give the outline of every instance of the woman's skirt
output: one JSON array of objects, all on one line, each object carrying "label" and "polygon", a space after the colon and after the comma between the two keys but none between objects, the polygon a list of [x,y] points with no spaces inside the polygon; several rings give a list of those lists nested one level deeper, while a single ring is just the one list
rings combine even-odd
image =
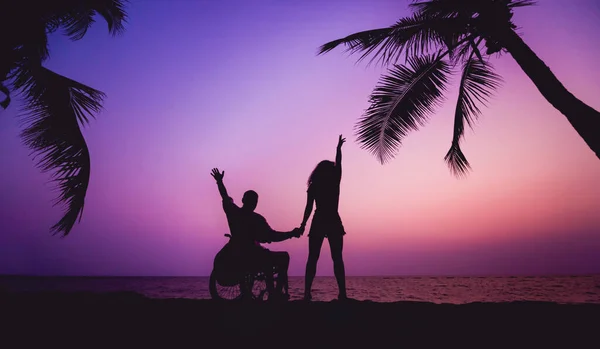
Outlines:
[{"label": "woman's skirt", "polygon": [[317,210],[314,215],[311,225],[310,231],[308,236],[319,237],[342,236],[346,234],[341,218],[337,212],[331,213],[322,213]]}]

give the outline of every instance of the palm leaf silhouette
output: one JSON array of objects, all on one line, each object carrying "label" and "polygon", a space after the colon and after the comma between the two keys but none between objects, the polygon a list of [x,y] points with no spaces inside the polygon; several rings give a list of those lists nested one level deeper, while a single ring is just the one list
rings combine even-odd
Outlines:
[{"label": "palm leaf silhouette", "polygon": [[455,175],[460,176],[464,175],[470,169],[470,165],[465,156],[460,148],[460,141],[464,134],[465,122],[471,127],[473,127],[473,122],[481,113],[478,104],[486,105],[488,99],[494,90],[499,87],[502,81],[500,76],[493,72],[491,64],[479,59],[475,59],[472,54],[478,51],[474,50],[468,60],[464,62],[454,120],[454,130],[452,144],[444,159],[448,164],[450,169]]},{"label": "palm leaf silhouette", "polygon": [[[466,21],[455,18],[430,18],[420,13],[416,13],[411,16],[400,19],[397,23],[389,27],[355,33],[344,38],[332,41],[322,45],[318,50],[319,55],[326,53],[341,45],[346,46],[346,50],[352,54],[359,52],[364,53],[358,58],[359,62],[372,54],[372,58],[369,63],[377,59],[380,64],[389,64],[398,60],[403,53],[407,57],[414,55],[427,54],[440,45],[445,45],[450,51],[456,46],[462,32],[466,30]],[[433,52],[438,52],[437,48]]]},{"label": "palm leaf silhouette", "polygon": [[9,105],[11,100],[10,99],[10,91],[5,85],[0,82],[0,92],[1,92],[5,95],[4,99],[0,101],[0,107],[2,107],[4,109],[8,108]]},{"label": "palm leaf silhouette", "polygon": [[370,99],[371,104],[357,124],[357,134],[361,147],[376,155],[380,162],[384,163],[395,156],[395,151],[410,130],[417,130],[419,125],[423,125],[426,119],[440,101],[445,90],[450,70],[450,66],[442,60],[440,55],[425,55],[408,58],[408,66],[396,65],[385,75],[381,79],[379,84],[372,93]]},{"label": "palm leaf silhouette", "polygon": [[21,91],[21,95],[26,102],[20,114],[24,129],[21,134],[24,143],[32,149],[39,168],[44,172],[52,172],[52,177],[59,191],[55,204],[64,204],[66,208],[64,215],[50,230],[55,234],[63,232],[66,236],[83,213],[84,201],[89,182],[90,172],[90,158],[88,149],[79,126],[88,123],[90,118],[100,111],[104,93],[55,73],[43,67],[37,67],[22,67],[14,78],[14,86]]},{"label": "palm leaf silhouette", "polygon": [[124,32],[124,25],[127,17],[124,4],[128,1],[120,0],[87,0],[83,1],[73,0],[58,0],[52,6],[52,16],[46,25],[46,29],[51,32],[60,28],[66,36],[75,41],[83,38],[89,29],[95,22],[95,18],[96,14],[100,15],[106,22],[108,26],[108,30],[111,35],[118,35]]},{"label": "palm leaf silhouette", "polygon": [[22,0],[9,2],[0,13],[0,27],[5,35],[0,43],[0,92],[7,96],[0,99],[0,107],[7,108],[11,100],[11,93],[15,92],[24,98],[25,105],[20,112],[23,129],[21,135],[24,142],[32,151],[38,166],[43,172],[50,172],[59,192],[55,205],[64,204],[64,215],[50,230],[55,234],[68,235],[76,222],[81,219],[91,169],[88,149],[80,129],[100,110],[105,95],[101,92],[48,70],[42,66],[49,56],[48,35],[59,30],[72,40],[82,39],[98,15],[107,22],[109,34],[114,35],[122,34],[127,18],[125,7],[127,0],[66,0],[40,1]]}]

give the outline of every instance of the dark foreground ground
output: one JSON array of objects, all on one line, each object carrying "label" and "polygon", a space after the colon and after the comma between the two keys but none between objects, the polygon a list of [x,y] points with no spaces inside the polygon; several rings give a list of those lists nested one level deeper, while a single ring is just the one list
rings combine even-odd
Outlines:
[{"label": "dark foreground ground", "polygon": [[151,299],[132,293],[100,294],[69,293],[17,294],[0,293],[0,347],[9,349],[26,347],[131,348],[334,348],[415,348],[419,347],[534,348],[600,348],[600,305],[562,305],[551,303],[477,303],[458,305],[405,302],[395,303],[354,302],[348,303],[330,302],[267,304],[221,304],[209,300]]}]

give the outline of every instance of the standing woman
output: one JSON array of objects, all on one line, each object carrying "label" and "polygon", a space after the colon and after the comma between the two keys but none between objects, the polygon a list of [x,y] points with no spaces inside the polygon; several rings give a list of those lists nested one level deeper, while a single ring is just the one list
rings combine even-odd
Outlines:
[{"label": "standing woman", "polygon": [[311,288],[316,272],[317,264],[324,239],[328,239],[329,245],[334,266],[334,272],[339,290],[338,300],[346,300],[345,269],[342,256],[343,242],[343,236],[346,234],[338,211],[341,176],[341,148],[345,140],[340,134],[338,143],[335,163],[328,160],[321,161],[315,168],[308,179],[307,201],[302,223],[300,228],[304,231],[306,223],[311,214],[315,201],[317,207],[314,215],[309,233],[309,254],[306,267],[304,300],[311,300]]}]

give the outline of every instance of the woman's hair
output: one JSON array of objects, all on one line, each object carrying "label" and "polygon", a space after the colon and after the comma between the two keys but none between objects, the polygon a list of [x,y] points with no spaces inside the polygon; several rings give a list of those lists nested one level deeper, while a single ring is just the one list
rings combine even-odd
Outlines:
[{"label": "woman's hair", "polygon": [[316,166],[309,177],[307,184],[309,186],[313,184],[319,185],[324,184],[329,184],[326,182],[334,180],[335,163],[331,161],[327,160],[323,160]]}]

